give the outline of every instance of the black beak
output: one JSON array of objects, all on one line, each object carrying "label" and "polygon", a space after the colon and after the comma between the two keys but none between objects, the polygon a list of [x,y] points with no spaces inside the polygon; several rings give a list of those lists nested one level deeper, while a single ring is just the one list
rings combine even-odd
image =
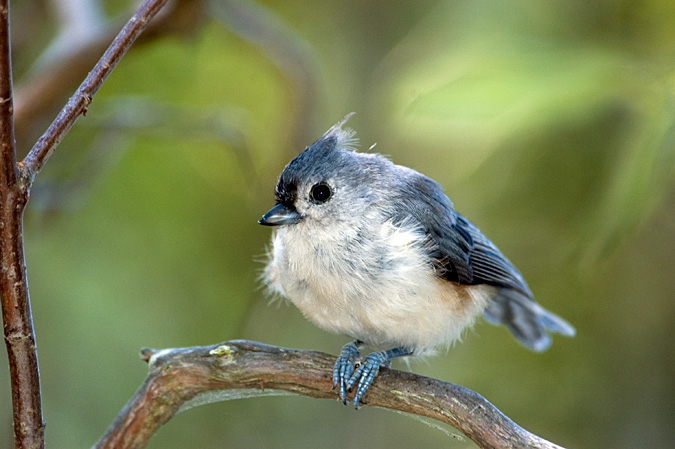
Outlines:
[{"label": "black beak", "polygon": [[289,208],[281,203],[278,203],[264,215],[262,217],[258,222],[260,225],[273,226],[291,224],[297,224],[300,220],[300,214],[296,211]]}]

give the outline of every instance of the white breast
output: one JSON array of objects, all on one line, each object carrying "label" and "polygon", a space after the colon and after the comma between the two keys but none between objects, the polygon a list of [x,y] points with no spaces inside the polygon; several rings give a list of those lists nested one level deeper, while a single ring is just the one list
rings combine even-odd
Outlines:
[{"label": "white breast", "polygon": [[377,234],[368,234],[356,229],[349,235],[328,234],[324,229],[314,229],[310,233],[300,225],[281,227],[273,236],[269,262],[264,275],[267,285],[274,291],[288,298],[316,325],[332,332],[345,334],[377,347],[389,348],[403,346],[420,354],[442,344],[448,344],[460,337],[463,329],[472,324],[476,317],[481,314],[496,289],[489,286],[461,286],[438,278],[429,262],[421,232],[413,228],[384,223]]}]

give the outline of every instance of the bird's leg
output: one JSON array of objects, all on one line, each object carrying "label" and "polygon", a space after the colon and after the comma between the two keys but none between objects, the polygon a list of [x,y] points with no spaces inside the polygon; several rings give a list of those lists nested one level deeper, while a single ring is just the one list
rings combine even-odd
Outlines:
[{"label": "bird's leg", "polygon": [[348,388],[347,383],[350,380],[355,369],[355,365],[361,361],[361,356],[358,349],[363,345],[363,341],[357,340],[344,345],[340,354],[335,363],[333,371],[333,388],[339,387],[339,395],[344,404],[347,405],[347,392]]},{"label": "bird's leg", "polygon": [[[346,384],[346,389],[350,390],[356,383],[357,387],[353,400],[354,408],[358,409],[362,399],[371,384],[379,372],[380,367],[384,366],[389,367],[393,358],[408,356],[413,354],[413,351],[402,347],[371,353],[365,359],[363,363],[354,370]],[[347,402],[343,397],[343,401]],[[345,350],[343,347],[343,354]]]}]

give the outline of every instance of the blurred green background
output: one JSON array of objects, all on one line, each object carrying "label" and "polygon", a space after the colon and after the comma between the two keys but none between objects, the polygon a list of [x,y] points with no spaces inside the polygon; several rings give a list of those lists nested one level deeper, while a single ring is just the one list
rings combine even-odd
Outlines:
[{"label": "blurred green background", "polygon": [[[136,356],[142,346],[161,348],[211,344],[235,338],[336,353],[348,337],[331,335],[309,324],[293,306],[269,304],[256,282],[270,231],[255,222],[273,203],[273,186],[284,164],[349,111],[363,151],[370,147],[441,182],[461,213],[470,218],[519,267],[540,303],[576,325],[575,339],[556,337],[551,350],[539,355],[523,349],[505,330],[481,322],[447,353],[410,364],[414,372],[457,383],[477,391],[525,428],[566,447],[662,448],[675,446],[675,3],[669,0],[559,1],[259,1],[220,1],[187,3],[125,57],[38,177],[25,217],[26,256],[42,378],[47,447],[60,448],[90,447],[102,434],[145,377],[146,365]],[[406,416],[367,407],[357,412],[336,402],[299,397],[277,397],[229,401],[189,410],[172,419],[150,442],[149,448],[323,448],[474,447],[469,441],[453,437]],[[59,100],[41,106],[17,127],[17,142],[24,155],[93,64],[66,71],[66,82],[51,79],[70,56],[78,62],[87,44],[131,14],[132,2],[79,0],[72,11],[61,1],[19,0],[11,3],[17,115],[24,99],[42,78]],[[11,406],[5,350],[0,354],[0,447],[11,447]],[[81,36],[66,35],[62,30],[82,30]]]}]

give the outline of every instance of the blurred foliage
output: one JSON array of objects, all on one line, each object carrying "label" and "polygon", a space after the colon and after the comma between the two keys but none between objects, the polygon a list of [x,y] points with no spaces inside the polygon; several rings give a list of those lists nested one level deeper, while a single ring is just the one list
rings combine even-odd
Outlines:
[{"label": "blurred foliage", "polygon": [[[525,351],[502,329],[480,324],[445,355],[410,364],[413,371],[458,383],[478,391],[525,428],[567,447],[669,447],[675,443],[675,338],[675,278],[671,274],[675,252],[675,3],[666,0],[572,1],[319,1],[251,2],[218,0],[205,10],[209,18],[187,34],[167,36],[134,48],[124,59],[38,177],[26,217],[27,262],[40,359],[48,447],[88,447],[96,441],[142,381],[146,367],[135,355],[143,345],[157,348],[209,344],[232,338],[249,338],[271,344],[336,352],[348,338],[330,335],[310,325],[292,306],[268,304],[256,283],[270,230],[256,225],[256,219],[272,205],[274,180],[287,161],[349,111],[358,112],[349,124],[360,133],[362,151],[377,142],[376,150],[431,176],[445,186],[457,209],[477,224],[523,272],[540,303],[574,323],[579,333],[574,339],[557,338],[551,350],[541,355]],[[234,401],[193,409],[176,417],[150,441],[153,448],[214,447],[472,447],[409,418],[366,407],[357,412],[336,403],[290,396]],[[12,4],[16,86],[59,31],[48,5],[34,0],[18,0]],[[0,447],[11,446],[11,412],[7,369],[0,369]],[[101,9],[113,19],[130,15],[132,2],[104,1]]]}]

